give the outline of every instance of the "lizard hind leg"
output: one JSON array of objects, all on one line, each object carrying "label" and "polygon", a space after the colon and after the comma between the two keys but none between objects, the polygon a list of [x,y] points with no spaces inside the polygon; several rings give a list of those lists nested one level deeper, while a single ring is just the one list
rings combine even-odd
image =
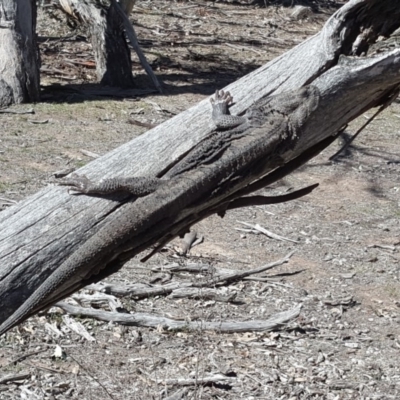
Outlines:
[{"label": "lizard hind leg", "polygon": [[119,177],[104,179],[99,182],[93,182],[84,175],[73,174],[69,177],[59,182],[59,185],[69,186],[71,190],[81,193],[88,194],[98,194],[103,195],[118,192],[127,192],[139,197],[145,196],[153,192],[165,182],[161,180],[162,179],[149,177],[133,177],[127,178]]}]

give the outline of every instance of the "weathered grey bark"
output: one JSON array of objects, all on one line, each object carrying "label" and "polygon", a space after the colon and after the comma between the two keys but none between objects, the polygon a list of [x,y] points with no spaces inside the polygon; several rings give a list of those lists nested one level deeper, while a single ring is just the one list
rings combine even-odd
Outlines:
[{"label": "weathered grey bark", "polygon": [[90,27],[91,33],[91,41],[96,61],[96,68],[98,80],[102,85],[129,88],[134,87],[134,80],[132,72],[132,66],[130,50],[126,41],[122,20],[113,4],[105,11],[105,15],[101,17],[102,23],[95,23]]},{"label": "weathered grey bark", "polygon": [[[242,78],[227,88],[234,95],[236,104],[232,112],[242,112],[255,101],[266,95],[292,89],[311,83],[319,88],[321,95],[320,105],[308,123],[289,159],[296,159],[321,142],[328,141],[346,124],[370,108],[386,102],[388,98],[400,85],[400,48],[373,58],[355,57],[340,59],[340,55],[358,55],[363,52],[381,35],[388,35],[400,26],[400,8],[392,0],[351,0],[331,18],[320,33],[254,72]],[[51,186],[0,214],[0,318],[0,322],[8,318],[31,293],[76,249],[98,230],[100,222],[118,207],[118,203],[101,198],[82,196],[70,196],[64,188]],[[155,175],[210,132],[210,107],[207,99],[196,106],[180,114],[138,138],[94,161],[80,170],[94,180],[112,176]],[[148,232],[150,246],[160,239],[156,231]],[[68,290],[77,290],[83,283],[78,283]]]},{"label": "weathered grey bark", "polygon": [[[96,7],[94,2],[90,1],[74,0],[60,0],[60,4],[63,10],[77,19],[86,26],[89,32],[96,62],[96,71],[98,80],[101,84],[109,86],[129,88],[134,86],[134,79],[132,73],[132,67],[130,51],[125,36],[123,21],[116,8],[114,3],[103,9]],[[131,12],[135,0],[126,0],[121,4],[125,12]]]},{"label": "weathered grey bark", "polygon": [[128,16],[132,10],[134,4],[137,0],[126,0],[118,2],[115,0],[111,0],[111,3],[115,10],[120,16],[124,25],[125,31],[128,38],[132,47],[135,51],[138,57],[141,64],[152,81],[156,89],[161,93],[163,92],[161,85],[153,71],[147,61],[146,58],[139,45],[136,34],[133,28],[133,26],[129,20]]},{"label": "weathered grey bark", "polygon": [[302,306],[297,306],[290,310],[278,313],[265,320],[255,320],[242,322],[230,321],[220,321],[216,322],[202,321],[188,321],[176,320],[152,314],[140,313],[136,313],[132,314],[116,312],[109,312],[76,306],[64,302],[60,302],[56,305],[72,315],[81,316],[85,316],[109,322],[111,321],[125,325],[149,327],[153,328],[162,327],[169,329],[178,329],[203,330],[216,331],[225,333],[242,332],[259,332],[276,330],[284,324],[298,317]]},{"label": "weathered grey bark", "polygon": [[136,0],[122,0],[117,3],[115,0],[111,0],[111,4],[102,9],[96,7],[93,0],[59,0],[62,9],[69,15],[79,21],[87,27],[91,40],[96,62],[96,72],[98,80],[101,84],[109,86],[128,88],[134,86],[134,79],[132,73],[132,67],[130,51],[126,39],[127,36],[131,45],[137,54],[141,64],[151,79],[154,85],[159,92],[163,92],[161,86],[156,76],[147,61],[138,43],[137,37],[132,25],[127,16],[131,13]]},{"label": "weathered grey bark", "polygon": [[16,103],[38,101],[40,97],[39,58],[35,29],[36,29],[36,0],[3,0],[0,5],[0,107],[6,106]]}]

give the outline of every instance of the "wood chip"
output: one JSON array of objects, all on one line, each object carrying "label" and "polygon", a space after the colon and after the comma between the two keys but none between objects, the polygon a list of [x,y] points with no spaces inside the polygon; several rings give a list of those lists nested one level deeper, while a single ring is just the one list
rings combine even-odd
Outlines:
[{"label": "wood chip", "polygon": [[85,155],[92,158],[98,158],[100,155],[96,153],[86,150],[82,149],[80,149],[80,152]]},{"label": "wood chip", "polygon": [[90,342],[92,342],[96,340],[90,335],[82,324],[74,319],[67,315],[63,315],[62,317],[63,321],[67,327]]},{"label": "wood chip", "polygon": [[0,109],[0,114],[6,114],[4,113],[13,114],[35,114],[35,113],[34,109],[19,110],[5,109]]},{"label": "wood chip", "polygon": [[241,221],[237,221],[237,222],[245,225],[255,230],[260,232],[269,237],[280,241],[286,241],[294,243],[300,243],[300,241],[295,240],[284,237],[276,234],[262,227],[258,224],[255,224],[255,225]]},{"label": "wood chip", "polygon": [[28,379],[31,377],[31,373],[19,373],[15,374],[11,374],[0,377],[0,384],[6,384],[10,382],[18,381]]}]

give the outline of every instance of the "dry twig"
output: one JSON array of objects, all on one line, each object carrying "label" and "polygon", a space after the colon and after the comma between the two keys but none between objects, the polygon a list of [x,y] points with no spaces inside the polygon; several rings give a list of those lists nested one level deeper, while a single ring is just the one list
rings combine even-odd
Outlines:
[{"label": "dry twig", "polygon": [[242,322],[232,321],[221,321],[217,322],[201,321],[183,321],[145,313],[136,313],[132,314],[124,313],[108,312],[80,307],[63,302],[59,302],[55,305],[72,315],[94,318],[99,320],[111,322],[132,326],[139,326],[153,328],[163,327],[170,330],[176,330],[187,329],[197,331],[217,331],[223,333],[262,331],[269,331],[279,329],[286,323],[298,317],[301,309],[301,305],[297,306],[293,309],[275,314],[266,320],[251,320]]},{"label": "dry twig", "polygon": [[267,236],[274,239],[281,241],[286,241],[294,243],[299,243],[299,241],[284,237],[276,234],[262,227],[258,224],[253,225],[245,222],[240,221],[236,221],[247,226],[258,232],[262,233]]}]

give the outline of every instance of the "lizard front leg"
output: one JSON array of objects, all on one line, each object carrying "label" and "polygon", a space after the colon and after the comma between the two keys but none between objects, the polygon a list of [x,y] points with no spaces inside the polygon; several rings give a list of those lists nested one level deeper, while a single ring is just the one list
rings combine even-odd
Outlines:
[{"label": "lizard front leg", "polygon": [[65,178],[57,184],[64,186],[68,186],[75,191],[86,194],[109,194],[117,192],[127,192],[139,197],[145,196],[153,192],[164,183],[160,178],[138,177],[125,178],[119,177],[104,179],[97,183],[95,183],[90,180],[84,175],[72,174],[69,178]]},{"label": "lizard front leg", "polygon": [[225,92],[222,90],[216,90],[214,97],[210,99],[212,107],[212,118],[215,124],[218,129],[229,129],[234,128],[247,122],[247,118],[240,116],[235,116],[230,114],[229,109],[230,105],[232,104],[233,98],[229,92]]},{"label": "lizard front leg", "polygon": [[243,116],[234,116],[230,114],[229,109],[233,99],[230,93],[222,90],[216,90],[214,97],[209,100],[212,106],[212,119],[218,130],[214,131],[200,142],[177,164],[172,167],[166,174],[170,178],[179,175],[185,172],[203,165],[212,163],[222,155],[225,150],[229,147],[232,141],[242,136],[248,129],[250,122],[248,113]]}]

